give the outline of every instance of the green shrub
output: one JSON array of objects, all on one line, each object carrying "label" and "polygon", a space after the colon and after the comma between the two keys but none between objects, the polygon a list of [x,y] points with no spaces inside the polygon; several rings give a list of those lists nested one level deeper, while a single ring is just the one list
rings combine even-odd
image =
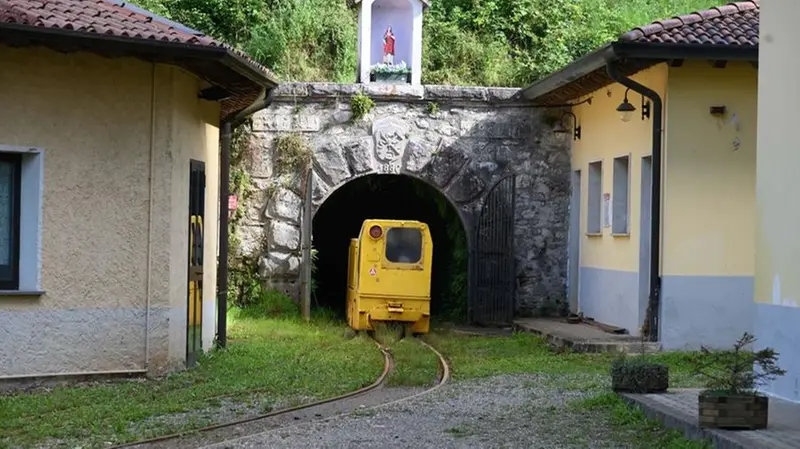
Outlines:
[{"label": "green shrub", "polygon": [[262,289],[258,297],[253,299],[250,303],[243,307],[240,316],[247,318],[289,317],[296,317],[300,315],[300,311],[299,307],[290,297],[283,293],[274,289]]},{"label": "green shrub", "polygon": [[612,389],[615,391],[637,393],[650,393],[663,392],[667,390],[669,382],[669,370],[668,366],[650,361],[646,359],[629,357],[625,357],[613,361],[611,365]]},{"label": "green shrub", "polygon": [[313,0],[283,0],[266,2],[267,10],[263,20],[252,29],[252,38],[244,42],[243,48],[255,58],[277,72],[283,81],[322,81],[351,82],[355,81],[357,58],[357,18],[354,10],[349,10],[345,1]]},{"label": "green shrub", "polygon": [[317,307],[312,310],[312,318],[315,322],[322,323],[334,323],[338,325],[341,323],[341,317],[337,315],[336,311],[330,308],[326,307]]},{"label": "green shrub", "polygon": [[[488,1],[436,0],[425,15],[423,38],[423,83],[430,84],[523,86],[559,68],[611,40],[623,32],[651,21],[719,5],[723,0],[499,0]],[[141,5],[155,12],[200,30],[246,51],[260,62],[274,70],[283,81],[320,81],[355,82],[357,62],[357,14],[345,1],[311,0],[135,0]]]},{"label": "green shrub", "polygon": [[313,150],[306,139],[298,133],[289,133],[283,135],[277,136],[274,140],[276,159],[275,163],[278,174],[289,173],[302,173],[312,164],[313,156]]},{"label": "green shrub", "polygon": [[362,92],[359,92],[351,98],[351,109],[353,116],[352,115],[353,120],[357,120],[362,118],[366,116],[372,109],[375,105],[374,101],[368,96]]}]

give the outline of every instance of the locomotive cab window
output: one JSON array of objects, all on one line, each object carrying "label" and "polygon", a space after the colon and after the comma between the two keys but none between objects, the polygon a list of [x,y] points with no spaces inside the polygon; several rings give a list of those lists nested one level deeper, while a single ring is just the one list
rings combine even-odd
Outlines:
[{"label": "locomotive cab window", "polygon": [[391,228],[387,231],[386,238],[386,257],[388,261],[395,263],[417,263],[421,260],[422,252],[422,232],[416,228],[398,228]]}]

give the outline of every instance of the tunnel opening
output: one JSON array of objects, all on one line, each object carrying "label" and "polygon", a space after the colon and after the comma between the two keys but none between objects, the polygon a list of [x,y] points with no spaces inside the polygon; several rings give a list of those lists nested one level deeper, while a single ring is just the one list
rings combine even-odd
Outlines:
[{"label": "tunnel opening", "polygon": [[421,180],[405,175],[376,175],[357,178],[340,187],[325,200],[313,218],[312,245],[317,254],[314,264],[312,305],[316,308],[326,308],[342,319],[346,317],[346,288],[349,244],[352,238],[356,238],[365,219],[393,219],[416,220],[426,223],[429,227],[433,243],[433,258],[431,288],[431,314],[434,321],[463,322],[467,317],[468,250],[466,232],[457,210],[438,189]]}]

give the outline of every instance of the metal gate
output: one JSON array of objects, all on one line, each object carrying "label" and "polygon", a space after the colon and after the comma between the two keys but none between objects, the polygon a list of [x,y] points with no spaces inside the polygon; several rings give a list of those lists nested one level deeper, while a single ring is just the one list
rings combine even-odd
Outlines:
[{"label": "metal gate", "polygon": [[470,289],[468,307],[468,318],[470,322],[486,325],[503,325],[512,322],[515,305],[516,272],[514,252],[515,186],[516,176],[512,174],[499,180],[489,191],[479,212],[475,223],[474,236],[470,261]]},{"label": "metal gate", "polygon": [[195,366],[198,357],[202,352],[202,318],[203,296],[203,250],[204,246],[203,225],[206,178],[204,162],[190,160],[189,210],[189,228],[188,280],[187,309],[186,365],[190,368]]}]

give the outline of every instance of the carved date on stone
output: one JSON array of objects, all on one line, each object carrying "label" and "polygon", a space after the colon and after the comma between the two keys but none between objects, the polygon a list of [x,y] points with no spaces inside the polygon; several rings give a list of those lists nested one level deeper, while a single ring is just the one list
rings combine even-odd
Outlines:
[{"label": "carved date on stone", "polygon": [[400,120],[391,117],[377,120],[373,124],[373,134],[375,142],[375,149],[377,158],[384,162],[393,161],[402,155],[409,133],[407,125]]},{"label": "carved date on stone", "polygon": [[386,174],[399,174],[401,171],[401,165],[399,161],[394,161],[390,162],[387,162],[380,165],[379,169],[379,173]]}]

